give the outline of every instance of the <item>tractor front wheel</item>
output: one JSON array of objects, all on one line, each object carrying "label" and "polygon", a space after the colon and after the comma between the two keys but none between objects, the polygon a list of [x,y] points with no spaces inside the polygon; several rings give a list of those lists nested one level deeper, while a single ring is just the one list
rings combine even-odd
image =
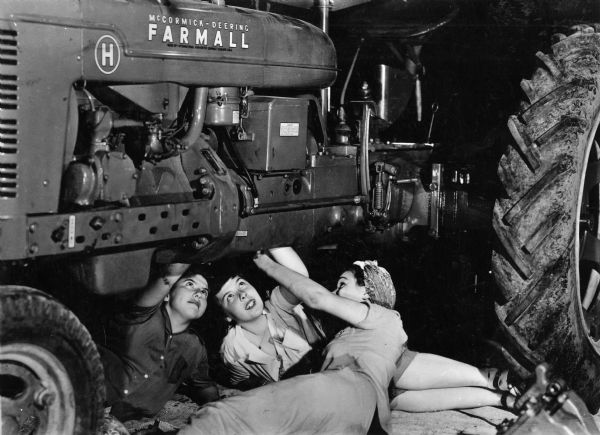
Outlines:
[{"label": "tractor front wheel", "polygon": [[0,397],[2,408],[0,433],[55,434],[93,434],[102,423],[104,394],[104,382],[102,365],[95,345],[88,332],[71,311],[44,293],[28,287],[4,286],[0,288]]}]

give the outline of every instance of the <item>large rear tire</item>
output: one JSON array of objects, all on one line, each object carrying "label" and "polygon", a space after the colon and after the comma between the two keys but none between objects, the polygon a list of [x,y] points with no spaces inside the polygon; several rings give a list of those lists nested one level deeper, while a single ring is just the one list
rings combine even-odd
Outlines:
[{"label": "large rear tire", "polygon": [[523,80],[521,85],[529,100],[520,113],[510,118],[508,125],[516,143],[501,159],[498,172],[507,194],[495,204],[493,224],[501,246],[492,256],[493,273],[505,300],[496,306],[498,318],[518,351],[519,358],[531,367],[543,361],[549,362],[557,375],[563,378],[586,402],[593,412],[600,408],[600,296],[597,290],[600,274],[600,235],[599,218],[600,148],[595,140],[600,108],[600,34],[591,26],[579,26],[571,36],[558,35],[559,41],[553,45],[551,54],[536,54],[543,64],[534,74],[531,80]]},{"label": "large rear tire", "polygon": [[86,329],[73,314],[61,304],[44,293],[27,287],[13,286],[2,286],[0,290],[0,397],[2,408],[0,433],[55,434],[94,434],[103,421],[104,381],[102,365],[95,345]]}]

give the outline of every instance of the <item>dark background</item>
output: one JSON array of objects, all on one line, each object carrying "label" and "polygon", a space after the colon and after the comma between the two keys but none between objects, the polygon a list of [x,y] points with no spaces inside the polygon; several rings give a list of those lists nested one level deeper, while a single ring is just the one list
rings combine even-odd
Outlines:
[{"label": "dark background", "polygon": [[[392,118],[384,133],[385,139],[409,142],[426,140],[430,123],[432,103],[439,105],[430,140],[438,145],[431,159],[455,167],[465,167],[471,174],[471,183],[467,188],[470,198],[491,203],[504,192],[496,176],[496,168],[500,157],[512,141],[506,127],[507,117],[517,112],[524,95],[520,88],[520,81],[531,76],[541,64],[534,54],[539,51],[549,53],[557,33],[569,34],[574,24],[600,22],[600,3],[596,0],[489,0],[438,1],[434,0],[377,0],[366,4],[330,13],[330,34],[338,53],[339,76],[332,88],[332,109],[336,111],[342,87],[360,39],[364,38],[355,69],[349,82],[346,101],[356,98],[362,81],[372,83],[375,65],[384,63],[400,71],[396,88],[403,94],[400,99],[405,103]],[[437,353],[481,365],[504,365],[504,360],[497,348],[488,341],[503,342],[495,327],[494,302],[497,296],[490,270],[490,256],[495,243],[489,220],[479,227],[456,231],[446,231],[441,239],[433,240],[422,227],[414,229],[405,240],[383,246],[375,242],[371,236],[353,235],[329,245],[329,249],[316,249],[318,245],[301,250],[301,254],[314,278],[332,288],[338,275],[355,259],[375,258],[391,272],[398,292],[397,308],[402,315],[412,350]],[[422,45],[420,59],[422,66],[420,77],[423,97],[423,118],[417,123],[412,78],[402,74],[410,45]],[[271,4],[270,10],[298,17],[318,25],[319,17],[315,10],[303,10]],[[269,290],[274,284],[255,274],[252,279],[258,289]],[[254,268],[249,257],[238,259],[240,269],[252,275]],[[219,328],[217,320],[208,315],[203,322],[208,329]],[[436,28],[450,17],[450,22]]]},{"label": "dark background", "polygon": [[[390,44],[406,59],[408,45],[422,44],[420,59],[422,64],[421,83],[423,98],[423,121],[417,122],[413,93],[405,108],[393,122],[387,133],[390,139],[404,141],[424,141],[427,135],[433,102],[439,104],[431,134],[431,141],[439,144],[431,159],[448,165],[467,168],[471,175],[471,183],[467,189],[470,197],[492,202],[504,192],[495,174],[498,160],[512,141],[506,127],[507,118],[518,111],[524,95],[520,87],[520,81],[531,76],[541,63],[535,55],[538,51],[549,53],[558,33],[570,34],[574,24],[600,22],[600,2],[569,0],[492,0],[488,1],[464,0],[449,2],[423,0],[419,1],[378,1],[331,14],[331,36],[338,49],[340,74],[333,89],[334,101],[361,36],[365,38],[357,64],[355,78],[350,81],[349,89],[357,89],[363,80],[373,80],[369,73],[375,64],[382,63],[402,69],[403,63],[390,49]],[[437,353],[482,365],[503,363],[495,348],[486,344],[486,340],[503,341],[496,330],[493,309],[497,294],[489,268],[491,251],[496,242],[490,227],[483,225],[463,231],[447,231],[440,240],[433,240],[422,231],[414,231],[408,241],[379,253],[374,249],[372,254],[391,270],[398,292],[398,308],[403,317],[409,337],[409,346],[417,350]],[[453,17],[448,23],[419,37],[405,37],[432,28],[449,17]]]}]

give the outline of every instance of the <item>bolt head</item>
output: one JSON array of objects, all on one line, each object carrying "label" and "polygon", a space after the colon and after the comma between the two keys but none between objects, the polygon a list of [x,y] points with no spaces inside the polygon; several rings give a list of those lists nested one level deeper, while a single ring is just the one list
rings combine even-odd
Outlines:
[{"label": "bolt head", "polygon": [[35,394],[34,401],[35,405],[40,408],[44,408],[50,406],[54,403],[56,399],[56,394],[46,389],[42,389],[44,390],[39,391]]}]

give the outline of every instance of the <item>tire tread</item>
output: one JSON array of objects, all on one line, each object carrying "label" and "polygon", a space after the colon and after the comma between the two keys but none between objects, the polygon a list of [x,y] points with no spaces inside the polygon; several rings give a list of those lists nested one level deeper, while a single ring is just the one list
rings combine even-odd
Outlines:
[{"label": "tire tread", "polygon": [[[29,337],[39,332],[32,329],[40,329],[39,334],[57,335],[64,339],[77,354],[84,367],[87,377],[94,386],[92,397],[84,398],[91,409],[87,411],[90,417],[86,419],[76,418],[77,432],[83,434],[94,433],[95,429],[100,426],[103,420],[103,410],[105,393],[103,367],[96,346],[87,330],[74,314],[51,296],[32,288],[19,286],[5,286],[0,289],[0,342],[9,343],[25,333],[23,328],[30,328]],[[83,382],[80,378],[73,382]]]}]

